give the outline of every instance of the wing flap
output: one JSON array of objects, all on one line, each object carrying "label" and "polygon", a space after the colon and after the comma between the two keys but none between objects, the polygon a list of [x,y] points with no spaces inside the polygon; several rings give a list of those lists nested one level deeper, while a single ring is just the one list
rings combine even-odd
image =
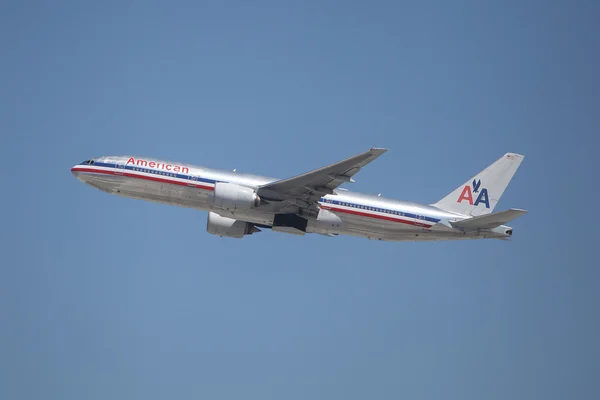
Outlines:
[{"label": "wing flap", "polygon": [[459,228],[467,231],[471,230],[486,229],[493,229],[517,218],[528,212],[520,209],[510,209],[503,211],[484,215],[468,219],[466,219],[454,222],[450,222],[453,227]]}]

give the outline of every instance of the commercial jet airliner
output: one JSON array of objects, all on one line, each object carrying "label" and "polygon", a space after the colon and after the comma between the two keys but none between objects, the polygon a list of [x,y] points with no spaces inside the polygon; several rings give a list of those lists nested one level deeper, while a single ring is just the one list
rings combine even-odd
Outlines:
[{"label": "commercial jet airliner", "polygon": [[293,234],[318,233],[326,236],[351,235],[386,241],[431,241],[487,238],[506,239],[512,236],[513,228],[503,225],[527,212],[518,208],[493,213],[494,208],[524,158],[520,154],[508,153],[434,204],[424,205],[372,195],[355,193],[338,187],[344,183],[354,182],[353,175],[388,150],[380,148],[373,148],[368,151],[330,165],[286,179],[278,179],[148,158],[129,156],[107,156],[87,160],[73,167],[70,171],[81,181],[106,192],[126,197],[163,203],[208,211],[207,229],[209,233],[223,237],[241,238],[266,229]]}]

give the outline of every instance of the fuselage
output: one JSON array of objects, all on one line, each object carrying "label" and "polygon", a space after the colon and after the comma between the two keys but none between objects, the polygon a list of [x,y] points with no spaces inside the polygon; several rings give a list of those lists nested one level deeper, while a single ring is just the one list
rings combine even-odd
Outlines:
[{"label": "fuselage", "polygon": [[[240,210],[225,210],[215,207],[213,195],[216,182],[226,182],[256,189],[261,186],[279,179],[229,171],[219,170],[181,163],[129,156],[107,156],[89,160],[75,166],[70,170],[80,180],[105,192],[135,199],[145,200],[217,213],[221,216],[251,223],[261,227],[272,227],[277,214],[302,213],[301,208],[293,204],[275,210],[268,207]],[[320,197],[315,212],[303,212],[302,217],[308,220],[305,233],[318,233],[331,236],[343,234],[365,237],[370,239],[395,241],[451,240],[485,238],[507,238],[512,233],[508,227],[503,226],[487,231],[463,232],[453,228],[450,222],[468,218],[468,216],[451,213],[432,206],[357,193],[337,188],[333,193]],[[341,222],[329,226],[324,223],[324,213],[333,213]]]}]

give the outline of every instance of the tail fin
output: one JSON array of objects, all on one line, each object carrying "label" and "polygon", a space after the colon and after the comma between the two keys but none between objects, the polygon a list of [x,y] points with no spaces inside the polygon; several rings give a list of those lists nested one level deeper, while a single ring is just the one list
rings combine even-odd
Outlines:
[{"label": "tail fin", "polygon": [[523,160],[525,156],[513,153],[507,153],[502,157],[459,187],[442,199],[432,205],[443,210],[465,215],[478,216],[491,213]]}]

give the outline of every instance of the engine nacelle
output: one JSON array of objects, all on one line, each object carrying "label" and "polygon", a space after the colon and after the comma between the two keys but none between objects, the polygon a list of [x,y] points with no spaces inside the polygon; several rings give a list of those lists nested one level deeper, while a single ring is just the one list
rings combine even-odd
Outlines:
[{"label": "engine nacelle", "polygon": [[345,225],[344,221],[335,214],[329,211],[324,209],[320,209],[316,219],[310,219],[307,228],[307,232],[319,233],[324,234],[336,234],[340,232],[345,229]]},{"label": "engine nacelle", "polygon": [[256,232],[260,232],[260,230],[250,223],[229,218],[221,216],[213,212],[209,212],[207,222],[207,232],[211,234],[217,235],[222,237],[241,238],[245,235],[249,235]]},{"label": "engine nacelle", "polygon": [[260,206],[260,197],[255,193],[254,189],[231,183],[217,182],[214,189],[214,206],[225,210],[246,209]]}]

